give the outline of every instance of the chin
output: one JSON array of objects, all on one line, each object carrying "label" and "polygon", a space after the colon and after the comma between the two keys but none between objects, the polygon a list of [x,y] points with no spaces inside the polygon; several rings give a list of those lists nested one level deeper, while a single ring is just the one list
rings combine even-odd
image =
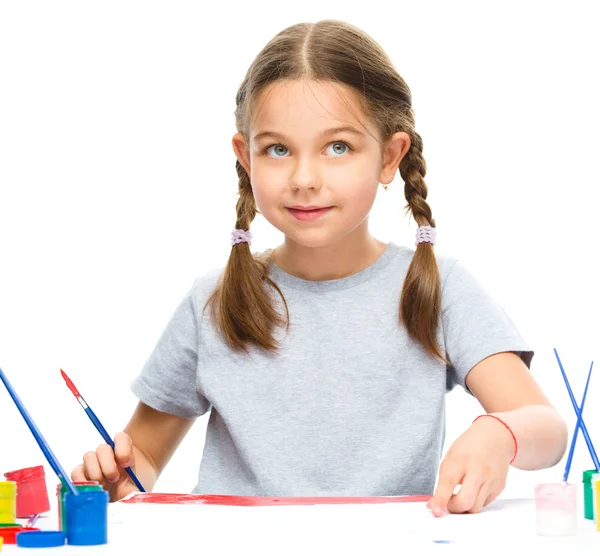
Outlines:
[{"label": "chin", "polygon": [[339,242],[344,236],[331,230],[321,229],[300,231],[296,230],[282,230],[288,241],[291,241],[302,247],[316,249],[330,246]]}]

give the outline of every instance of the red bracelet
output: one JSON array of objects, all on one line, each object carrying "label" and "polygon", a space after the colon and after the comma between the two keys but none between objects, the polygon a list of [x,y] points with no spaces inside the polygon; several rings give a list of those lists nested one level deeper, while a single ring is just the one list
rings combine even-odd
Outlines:
[{"label": "red bracelet", "polygon": [[491,414],[483,414],[476,417],[473,421],[473,423],[482,417],[491,417],[503,424],[510,433],[513,439],[515,447],[514,454],[508,465],[512,464],[516,457],[517,456],[518,448],[517,440],[512,430],[503,420],[496,416]]}]

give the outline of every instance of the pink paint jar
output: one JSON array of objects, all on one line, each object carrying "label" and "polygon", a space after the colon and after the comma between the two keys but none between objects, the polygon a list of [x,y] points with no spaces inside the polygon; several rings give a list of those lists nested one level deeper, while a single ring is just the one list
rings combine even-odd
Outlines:
[{"label": "pink paint jar", "polygon": [[45,477],[45,472],[43,466],[36,466],[9,472],[3,474],[8,481],[13,481],[17,483],[16,512],[16,518],[24,518],[49,511],[50,507]]},{"label": "pink paint jar", "polygon": [[552,483],[538,484],[534,488],[536,513],[536,529],[538,535],[549,536],[566,536],[575,535],[577,531],[577,486],[574,484]]}]

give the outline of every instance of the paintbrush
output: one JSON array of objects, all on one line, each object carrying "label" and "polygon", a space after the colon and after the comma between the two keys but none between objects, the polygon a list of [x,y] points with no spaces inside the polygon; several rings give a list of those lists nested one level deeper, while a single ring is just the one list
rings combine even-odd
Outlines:
[{"label": "paintbrush", "polygon": [[[61,368],[61,374],[68,387],[78,401],[79,403],[106,443],[109,444],[114,452],[114,442],[93,411],[88,405],[77,389],[74,384]],[[141,492],[146,492],[133,471],[130,467],[125,468],[125,470],[136,486]]]},{"label": "paintbrush", "polygon": [[40,517],[40,514],[33,514],[35,515],[31,516],[24,526],[26,528],[32,528]]},{"label": "paintbrush", "polygon": [[593,360],[592,362],[589,371],[582,399],[577,416],[577,420],[570,447],[563,477],[563,484],[567,484],[574,453],[578,433],[581,426],[583,412],[590,379],[593,367]]},{"label": "paintbrush", "polygon": [[[600,472],[600,463],[592,442],[583,419],[581,419],[580,427],[585,440],[596,471]],[[579,415],[580,409],[578,407],[569,382],[558,354],[556,348],[554,350],[567,390],[576,414]]]},{"label": "paintbrush", "polygon": [[0,377],[10,395],[33,435],[48,462],[62,483],[65,484],[74,495],[80,495],[72,482],[67,475],[31,417],[10,383],[0,367]]}]

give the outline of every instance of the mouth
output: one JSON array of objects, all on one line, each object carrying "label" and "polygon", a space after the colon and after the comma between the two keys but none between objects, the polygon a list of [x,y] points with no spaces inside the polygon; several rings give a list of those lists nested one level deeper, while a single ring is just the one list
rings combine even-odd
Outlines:
[{"label": "mouth", "polygon": [[294,207],[286,207],[288,211],[292,216],[298,220],[303,221],[311,221],[319,218],[323,216],[335,207],[318,207],[314,206],[306,207],[300,207],[296,206]]}]

